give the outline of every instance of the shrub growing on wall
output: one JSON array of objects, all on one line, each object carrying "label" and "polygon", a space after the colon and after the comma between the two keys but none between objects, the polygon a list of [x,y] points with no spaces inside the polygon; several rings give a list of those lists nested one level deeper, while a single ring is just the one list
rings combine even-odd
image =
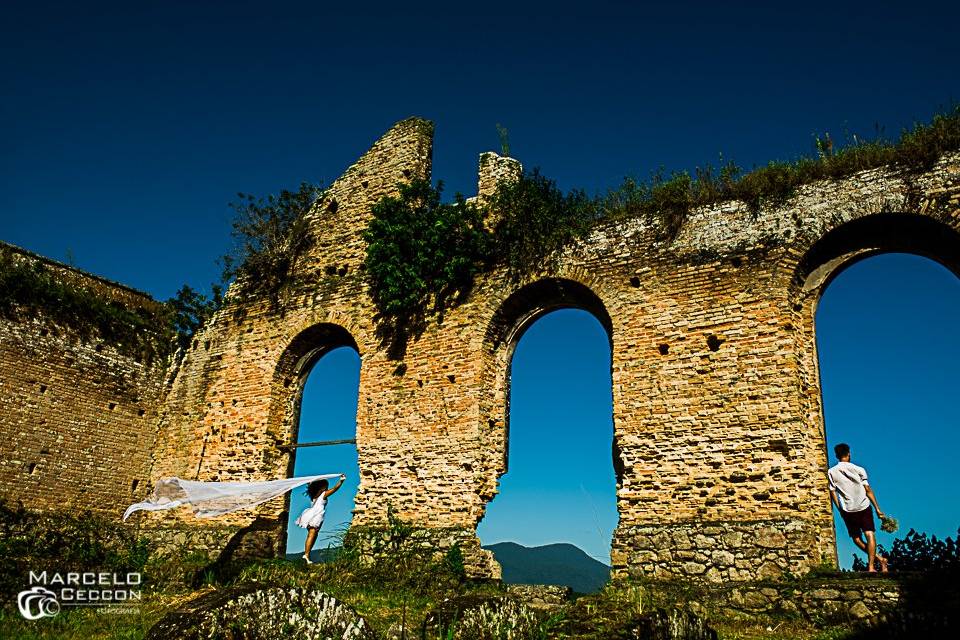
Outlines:
[{"label": "shrub growing on wall", "polygon": [[[904,537],[895,539],[888,553],[882,546],[878,546],[878,551],[889,559],[890,570],[903,571],[940,571],[944,570],[960,572],[960,529],[957,540],[948,537],[943,540],[911,529]],[[866,564],[859,555],[854,555],[853,570],[862,572],[867,569]]]},{"label": "shrub growing on wall", "polygon": [[188,348],[192,338],[200,328],[222,304],[222,288],[217,285],[212,285],[212,293],[209,298],[185,284],[178,291],[175,297],[168,299],[165,304],[170,315],[170,321],[176,336],[177,345],[184,350]]},{"label": "shrub growing on wall", "polygon": [[694,190],[700,181],[694,181],[686,172],[677,172],[666,178],[662,172],[656,172],[647,182],[627,177],[618,188],[610,190],[604,197],[596,199],[603,218],[641,218],[654,230],[657,238],[661,240],[672,240],[679,231],[687,216],[695,197]]},{"label": "shrub growing on wall", "polygon": [[[384,197],[372,207],[373,217],[363,236],[368,244],[365,264],[371,295],[379,311],[381,337],[391,345],[394,357],[401,355],[406,339],[422,331],[427,314],[434,312],[442,316],[444,310],[462,300],[472,288],[475,276],[497,264],[505,264],[511,277],[518,279],[529,272],[548,268],[550,261],[563,246],[588,230],[598,211],[595,201],[579,190],[565,194],[554,183],[535,170],[517,180],[502,183],[483,209],[466,201],[459,194],[453,203],[441,203],[441,187],[433,188],[426,179],[398,185],[398,195]],[[484,227],[484,216],[491,211],[498,221],[492,233]]]},{"label": "shrub growing on wall", "polygon": [[489,236],[483,226],[481,211],[458,195],[453,203],[441,203],[441,185],[435,188],[426,180],[419,179],[398,187],[399,195],[385,197],[375,204],[372,210],[373,218],[364,233],[367,249],[365,265],[372,296],[379,310],[383,336],[397,349],[402,350],[405,337],[422,326],[425,315],[431,309],[441,314],[452,301],[464,297],[472,286],[474,277],[482,268],[489,255]]},{"label": "shrub growing on wall", "polygon": [[543,176],[536,169],[517,180],[502,182],[487,204],[499,219],[493,233],[494,260],[506,265],[511,275],[516,279],[527,273],[548,267],[552,257],[570,241],[585,234],[598,216],[598,205],[582,190],[574,190],[564,194],[553,181]]}]

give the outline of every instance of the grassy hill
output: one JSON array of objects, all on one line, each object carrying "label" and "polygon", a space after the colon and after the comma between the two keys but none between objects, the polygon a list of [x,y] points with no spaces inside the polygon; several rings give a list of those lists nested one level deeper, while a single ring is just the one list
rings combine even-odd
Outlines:
[{"label": "grassy hill", "polygon": [[503,581],[510,584],[547,584],[569,586],[577,593],[593,593],[601,589],[609,579],[610,567],[592,558],[576,546],[564,542],[536,547],[526,547],[513,542],[504,542],[483,547],[493,552],[496,559],[503,568]]}]

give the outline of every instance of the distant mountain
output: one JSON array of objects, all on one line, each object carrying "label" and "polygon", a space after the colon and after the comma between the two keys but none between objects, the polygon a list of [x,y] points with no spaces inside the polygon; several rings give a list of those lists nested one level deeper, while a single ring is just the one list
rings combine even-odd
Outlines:
[{"label": "distant mountain", "polygon": [[[535,547],[526,547],[513,542],[504,542],[483,547],[493,552],[496,559],[503,569],[503,581],[509,584],[533,584],[569,586],[577,593],[592,593],[598,591],[609,579],[610,567],[592,558],[576,546],[566,543],[559,543]],[[339,548],[316,549],[311,552],[311,559],[314,563],[331,561],[340,550]],[[291,552],[286,554],[286,559],[296,562],[302,562],[302,553]]]},{"label": "distant mountain", "polygon": [[548,584],[569,586],[577,593],[592,593],[598,591],[609,579],[610,567],[592,558],[573,544],[559,543],[529,548],[513,542],[504,542],[483,547],[492,552],[503,569],[503,581],[512,584]]},{"label": "distant mountain", "polygon": [[[341,549],[338,547],[331,547],[333,548],[319,549],[312,550],[310,555],[311,561],[315,563],[326,562],[334,559],[337,553]],[[285,554],[286,560],[303,562],[303,553],[302,551],[298,553],[294,552]]]}]

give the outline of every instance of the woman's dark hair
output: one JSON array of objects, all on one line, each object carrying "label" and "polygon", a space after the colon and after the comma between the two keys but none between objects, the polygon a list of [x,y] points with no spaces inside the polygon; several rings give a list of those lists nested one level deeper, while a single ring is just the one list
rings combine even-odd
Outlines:
[{"label": "woman's dark hair", "polygon": [[311,500],[315,500],[319,495],[328,489],[329,485],[328,481],[324,479],[312,481],[306,488],[306,493]]}]

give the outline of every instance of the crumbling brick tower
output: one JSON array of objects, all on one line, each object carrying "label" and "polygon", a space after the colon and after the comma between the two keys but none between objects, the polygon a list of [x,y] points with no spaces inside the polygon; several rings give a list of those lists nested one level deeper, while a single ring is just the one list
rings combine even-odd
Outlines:
[{"label": "crumbling brick tower", "polygon": [[[804,187],[782,207],[755,214],[740,201],[695,210],[671,239],[639,220],[609,221],[563,252],[553,269],[515,284],[500,270],[480,277],[468,300],[409,343],[402,361],[391,358],[377,336],[374,309],[364,281],[364,231],[374,202],[414,176],[430,177],[432,126],[411,118],[396,125],[335,183],[310,216],[310,250],[296,263],[294,280],[279,301],[233,295],[198,336],[181,364],[161,410],[152,475],[205,480],[262,480],[290,475],[293,455],[281,445],[296,441],[299,400],[310,366],[329,349],[349,344],[362,356],[356,436],[361,473],[354,524],[381,523],[390,504],[399,517],[435,531],[439,546],[461,541],[473,575],[497,575],[500,569],[480,547],[474,531],[506,468],[510,358],[520,334],[539,316],[558,307],[577,307],[593,313],[608,331],[612,353],[614,451],[619,519],[611,553],[615,572],[716,581],[742,581],[800,573],[836,556],[825,474],[827,463],[814,329],[816,303],[826,283],[850,262],[882,251],[906,251],[929,256],[956,270],[960,264],[960,156],[943,157],[933,168],[884,168]],[[239,514],[216,527],[182,514],[145,515],[144,526],[176,528],[176,535],[221,547],[243,535],[276,552],[284,543],[285,503],[278,498],[252,514]],[[484,153],[480,165],[480,196],[491,193],[498,179],[510,179],[519,169],[515,161]]]}]

